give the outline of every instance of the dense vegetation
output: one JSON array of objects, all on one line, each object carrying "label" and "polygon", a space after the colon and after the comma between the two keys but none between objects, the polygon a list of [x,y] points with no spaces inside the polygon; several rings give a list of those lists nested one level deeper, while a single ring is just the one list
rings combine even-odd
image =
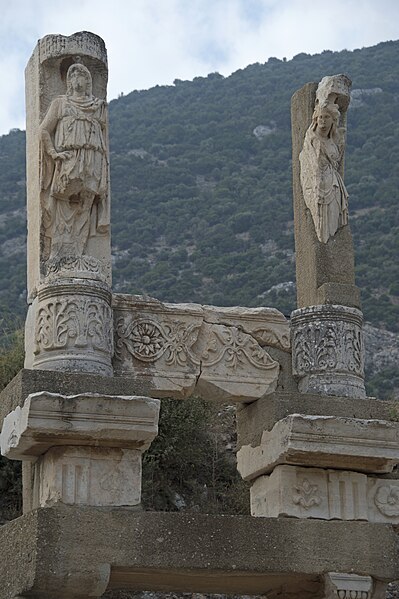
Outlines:
[{"label": "dense vegetation", "polygon": [[[147,91],[133,92],[110,103],[110,129],[113,214],[114,286],[119,291],[149,294],[168,301],[192,301],[225,305],[274,305],[289,314],[295,303],[290,156],[290,96],[307,81],[316,81],[326,74],[345,72],[351,76],[355,92],[348,120],[348,142],[346,162],[346,182],[350,194],[351,222],[356,247],[357,281],[362,290],[365,317],[375,325],[398,330],[399,292],[398,230],[399,148],[399,42],[389,42],[355,51],[325,52],[314,56],[299,54],[290,61],[271,58],[264,64],[254,64],[225,78],[216,73],[189,81],[176,80],[173,86],[158,86]],[[24,132],[13,131],[0,139],[0,299],[4,309],[23,310],[25,301],[24,246],[25,231],[24,212]],[[259,125],[263,126],[260,137],[253,133]]]}]

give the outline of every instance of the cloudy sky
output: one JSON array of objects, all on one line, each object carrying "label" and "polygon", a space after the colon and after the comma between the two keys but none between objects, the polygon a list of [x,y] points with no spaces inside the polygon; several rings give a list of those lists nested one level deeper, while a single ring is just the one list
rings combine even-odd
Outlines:
[{"label": "cloudy sky", "polygon": [[271,56],[291,58],[301,52],[316,53],[326,49],[335,50],[360,48],[380,42],[399,38],[399,0],[106,0],[0,0],[0,73],[2,90],[0,104],[0,134],[7,133],[11,127],[24,128],[24,68],[38,39],[49,33],[61,33],[67,35],[83,30],[93,31],[105,39],[108,51],[110,71],[108,97],[112,99],[122,92],[127,93],[135,89],[145,89],[158,84],[171,84],[175,78],[187,79],[217,71],[225,75],[254,62],[265,62]]}]

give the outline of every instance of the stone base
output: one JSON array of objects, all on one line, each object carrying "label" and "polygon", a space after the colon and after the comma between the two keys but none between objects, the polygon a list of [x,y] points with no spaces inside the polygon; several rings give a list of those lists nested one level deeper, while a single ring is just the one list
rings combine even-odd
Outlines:
[{"label": "stone base", "polygon": [[251,488],[251,512],[252,516],[275,517],[286,516],[290,517],[350,520],[366,520],[372,522],[388,522],[399,525],[399,481],[371,477],[357,472],[298,467],[283,465],[276,467],[270,476],[262,476],[256,479]]},{"label": "stone base", "polygon": [[271,431],[264,431],[260,444],[255,447],[248,445],[241,447],[237,454],[238,471],[245,480],[252,480],[264,474],[272,472],[275,467],[282,464],[323,468],[334,468],[371,473],[389,473],[399,461],[399,446],[397,441],[399,434],[399,423],[376,420],[362,420],[341,417],[293,414],[276,423]]},{"label": "stone base", "polygon": [[253,518],[249,516],[216,516],[190,513],[184,514],[139,512],[126,508],[86,508],[75,506],[57,506],[32,512],[0,528],[0,579],[2,583],[1,599],[14,599],[18,594],[47,599],[84,599],[101,596],[107,590],[217,593],[236,594],[261,594],[298,599],[320,599],[325,596],[325,572],[338,572],[369,576],[376,580],[388,582],[399,578],[399,556],[396,538],[391,526],[361,522],[336,522],[309,520]]}]

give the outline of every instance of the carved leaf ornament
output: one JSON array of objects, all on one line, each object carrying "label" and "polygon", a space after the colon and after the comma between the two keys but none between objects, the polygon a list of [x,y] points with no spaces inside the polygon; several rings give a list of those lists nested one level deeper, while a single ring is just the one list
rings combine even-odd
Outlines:
[{"label": "carved leaf ornament", "polygon": [[223,360],[228,367],[235,371],[245,364],[246,360],[255,367],[266,370],[275,368],[275,362],[267,352],[250,336],[242,333],[239,329],[233,328],[224,328],[220,330],[214,330],[214,337],[210,341],[207,348],[202,355],[204,365],[208,367],[212,366]]}]

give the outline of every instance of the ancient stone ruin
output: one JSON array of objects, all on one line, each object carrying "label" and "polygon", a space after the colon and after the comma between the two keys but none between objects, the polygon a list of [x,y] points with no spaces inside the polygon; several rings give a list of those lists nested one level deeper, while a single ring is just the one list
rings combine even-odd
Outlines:
[{"label": "ancient stone ruin", "polygon": [[[299,90],[292,98],[293,167],[298,306],[289,321],[275,308],[223,308],[193,304],[165,304],[152,298],[111,293],[109,159],[106,93],[107,57],[103,40],[85,31],[69,37],[49,35],[39,41],[27,66],[28,302],[25,367],[0,395],[1,454],[23,462],[23,515],[0,529],[0,599],[99,599],[106,591],[159,591],[261,594],[269,598],[383,599],[388,583],[399,578],[399,550],[393,526],[399,524],[399,481],[392,470],[399,462],[399,425],[394,403],[365,397],[363,366],[362,313],[354,276],[354,257],[343,168],[350,80],[344,75],[328,76]],[[157,435],[160,400],[169,396],[182,401],[192,395],[237,404],[238,471],[250,484],[251,516],[219,516],[196,513],[141,512],[141,456]]]}]

